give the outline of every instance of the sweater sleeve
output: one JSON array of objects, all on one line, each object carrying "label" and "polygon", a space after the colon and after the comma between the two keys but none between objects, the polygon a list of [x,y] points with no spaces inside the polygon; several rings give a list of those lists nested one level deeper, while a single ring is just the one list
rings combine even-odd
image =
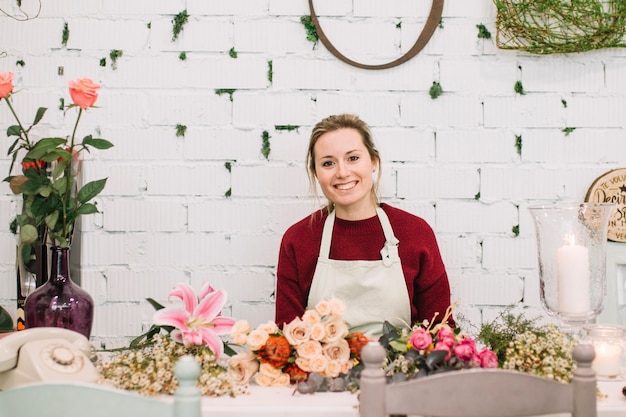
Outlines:
[{"label": "sweater sleeve", "polygon": [[300,316],[304,313],[306,306],[308,295],[303,293],[298,277],[298,272],[297,259],[294,246],[289,241],[289,235],[287,232],[283,237],[280,248],[277,268],[276,287],[276,294],[275,321],[278,326],[282,328],[283,324],[292,321],[295,317]]}]

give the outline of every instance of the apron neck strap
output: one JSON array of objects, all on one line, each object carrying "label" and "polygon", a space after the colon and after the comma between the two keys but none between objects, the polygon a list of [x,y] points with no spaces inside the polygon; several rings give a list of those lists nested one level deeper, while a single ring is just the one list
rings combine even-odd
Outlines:
[{"label": "apron neck strap", "polygon": [[[332,233],[335,220],[336,217],[335,210],[332,210],[327,217],[324,224],[322,237],[319,256],[324,259],[329,259],[330,251],[330,246],[332,237]],[[395,236],[388,217],[382,208],[378,207],[376,209],[377,215],[382,226],[386,241],[385,247],[392,246],[396,246],[399,242]]]}]

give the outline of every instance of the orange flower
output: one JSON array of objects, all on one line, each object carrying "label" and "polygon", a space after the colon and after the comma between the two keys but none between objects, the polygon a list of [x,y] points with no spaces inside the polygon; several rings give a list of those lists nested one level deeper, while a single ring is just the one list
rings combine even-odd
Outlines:
[{"label": "orange flower", "polygon": [[36,168],[43,169],[45,166],[45,162],[42,160],[38,160],[34,161],[25,161],[21,162],[22,168],[23,172],[24,171],[31,168]]},{"label": "orange flower", "polygon": [[347,335],[346,339],[350,348],[350,353],[358,358],[360,358],[362,348],[368,343],[369,339],[362,333],[358,332],[354,332]]},{"label": "orange flower", "polygon": [[289,364],[283,371],[290,376],[290,382],[293,384],[303,381],[307,380],[308,376],[308,373],[304,371],[299,367],[295,364]]},{"label": "orange flower", "polygon": [[280,368],[286,364],[291,354],[291,346],[286,338],[282,335],[270,335],[267,340],[266,344],[256,352],[262,364],[266,363],[270,365],[274,368]]}]

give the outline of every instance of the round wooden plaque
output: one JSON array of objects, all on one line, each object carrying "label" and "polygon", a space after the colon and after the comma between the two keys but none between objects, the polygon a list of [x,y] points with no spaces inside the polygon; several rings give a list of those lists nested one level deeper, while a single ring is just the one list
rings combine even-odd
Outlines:
[{"label": "round wooden plaque", "polygon": [[626,168],[621,168],[607,172],[595,180],[589,189],[585,198],[585,202],[600,203],[614,203],[616,207],[609,221],[608,230],[608,240],[619,242],[626,242]]}]

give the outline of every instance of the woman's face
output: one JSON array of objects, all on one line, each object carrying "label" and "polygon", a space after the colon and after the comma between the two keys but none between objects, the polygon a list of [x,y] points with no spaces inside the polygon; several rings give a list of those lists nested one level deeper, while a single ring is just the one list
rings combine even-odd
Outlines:
[{"label": "woman's face", "polygon": [[372,160],[360,134],[356,129],[344,128],[323,134],[316,142],[313,149],[314,153],[315,173],[324,194],[329,201],[335,204],[336,215],[341,218],[349,220],[356,220],[370,217],[375,215],[375,206],[371,196],[371,192],[373,185],[372,173],[377,168],[377,162]]}]

